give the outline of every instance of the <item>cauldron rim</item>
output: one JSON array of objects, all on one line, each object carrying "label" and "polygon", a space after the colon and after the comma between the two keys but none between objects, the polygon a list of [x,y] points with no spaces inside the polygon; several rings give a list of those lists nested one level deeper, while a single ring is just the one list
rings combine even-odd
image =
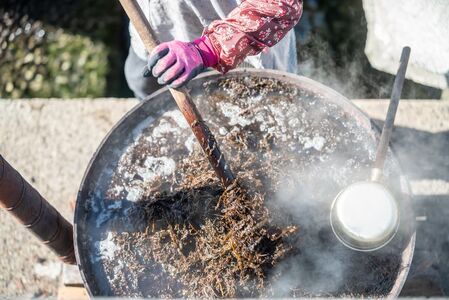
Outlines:
[{"label": "cauldron rim", "polygon": [[[271,69],[262,69],[242,68],[233,70],[224,75],[214,71],[204,72],[191,81],[193,82],[207,79],[212,80],[220,78],[242,78],[248,76],[275,79],[292,85],[298,88],[305,87],[310,90],[312,90],[330,100],[335,102],[359,121],[377,137],[381,134],[379,127],[371,121],[368,115],[356,106],[346,97],[329,87],[321,83],[306,77],[299,75]],[[94,153],[88,164],[80,184],[78,192],[74,216],[74,245],[77,264],[85,287],[90,297],[96,296],[92,291],[86,276],[87,271],[84,265],[84,260],[80,253],[81,243],[79,239],[82,235],[77,233],[84,226],[83,222],[77,222],[85,213],[80,207],[83,192],[91,176],[91,171],[99,155],[102,151],[111,136],[122,123],[149,101],[167,92],[169,87],[164,87],[149,95],[145,100],[140,102],[126,113],[110,130],[101,142]],[[398,297],[406,280],[413,257],[416,239],[416,232],[414,226],[410,230],[410,238],[401,256],[401,267],[396,277],[393,287],[385,298],[389,299]],[[411,190],[407,180],[403,191],[406,196],[406,201],[410,203],[410,198]],[[398,168],[401,174],[403,173],[399,163],[397,162]],[[390,146],[394,158],[395,156],[394,147]]]}]

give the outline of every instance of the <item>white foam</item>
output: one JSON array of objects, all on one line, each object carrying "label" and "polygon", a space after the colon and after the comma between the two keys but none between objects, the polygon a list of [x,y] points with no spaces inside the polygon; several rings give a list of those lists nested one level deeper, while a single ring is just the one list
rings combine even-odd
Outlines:
[{"label": "white foam", "polygon": [[184,144],[187,149],[190,152],[188,153],[192,153],[193,152],[195,143],[197,142],[195,137],[192,133],[186,140]]},{"label": "white foam", "polygon": [[176,164],[174,160],[170,158],[166,157],[153,157],[151,156],[146,158],[144,162],[144,166],[136,168],[138,175],[142,177],[145,183],[153,181],[155,178],[160,177],[167,176],[173,173],[176,168]]},{"label": "white foam", "polygon": [[131,134],[132,134],[134,139],[136,140],[142,133],[144,129],[148,128],[150,125],[154,120],[154,118],[152,117],[148,117],[143,121],[141,122],[132,130]]},{"label": "white foam", "polygon": [[312,138],[308,137],[304,138],[304,149],[308,149],[313,148],[317,150],[317,151],[321,151],[322,150],[324,146],[326,141],[323,137],[319,136],[316,136]]},{"label": "white foam", "polygon": [[157,127],[154,128],[152,135],[152,137],[157,139],[160,138],[165,137],[167,134],[172,133],[180,133],[180,129],[174,126],[169,122],[166,120],[162,119]]},{"label": "white foam", "polygon": [[113,236],[112,232],[108,232],[107,238],[98,242],[97,241],[98,247],[98,255],[103,259],[107,259],[111,260],[115,258],[115,252],[121,248],[115,244],[113,240]]},{"label": "white foam", "polygon": [[138,187],[131,187],[127,189],[128,194],[127,195],[126,199],[129,201],[135,202],[140,199],[141,193],[141,189]]},{"label": "white foam", "polygon": [[252,124],[254,120],[249,119],[244,117],[241,115],[243,111],[239,106],[232,104],[228,102],[221,102],[218,104],[223,114],[228,118],[229,118],[229,125],[239,125],[243,127]]},{"label": "white foam", "polygon": [[189,128],[189,125],[185,119],[183,115],[178,109],[174,109],[166,112],[163,114],[163,117],[169,117],[173,119],[179,127],[185,129]]},{"label": "white foam", "polygon": [[350,235],[362,240],[370,241],[380,239],[386,235],[394,227],[398,219],[398,210],[396,202],[390,193],[384,188],[377,183],[367,182],[363,182],[349,186],[339,197],[335,209],[340,221],[344,226]]}]

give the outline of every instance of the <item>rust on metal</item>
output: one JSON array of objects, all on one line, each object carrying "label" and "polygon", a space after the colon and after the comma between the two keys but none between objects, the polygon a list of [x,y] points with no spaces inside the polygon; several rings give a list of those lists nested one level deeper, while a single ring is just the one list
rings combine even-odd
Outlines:
[{"label": "rust on metal", "polygon": [[70,264],[76,264],[73,243],[73,228],[71,224],[59,214],[60,213],[42,197],[36,189],[34,189],[0,154],[0,206],[10,213],[22,224],[29,230],[35,234],[42,242],[54,251],[63,262]]}]

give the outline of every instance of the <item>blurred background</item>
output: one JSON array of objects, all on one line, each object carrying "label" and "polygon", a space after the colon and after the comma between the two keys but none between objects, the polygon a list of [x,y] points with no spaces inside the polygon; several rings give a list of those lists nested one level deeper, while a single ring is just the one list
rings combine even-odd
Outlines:
[{"label": "blurred background", "polygon": [[[1,0],[0,8],[0,98],[40,98],[119,97],[133,97],[124,79],[123,68],[129,46],[128,21],[117,1],[103,0],[63,0],[57,1]],[[295,29],[297,37],[299,66],[298,73],[317,80],[335,89],[350,98],[388,98],[393,75],[373,68],[365,52],[368,30],[367,17],[373,1],[349,0],[306,0],[304,4],[304,15]],[[445,98],[444,86],[426,83],[426,85],[407,80],[404,90],[403,98],[419,98],[436,99]]]}]

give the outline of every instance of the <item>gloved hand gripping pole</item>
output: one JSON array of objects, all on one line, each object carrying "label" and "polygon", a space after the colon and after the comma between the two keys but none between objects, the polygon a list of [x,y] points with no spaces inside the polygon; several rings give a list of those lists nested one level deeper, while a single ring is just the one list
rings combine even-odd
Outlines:
[{"label": "gloved hand gripping pole", "polygon": [[[169,89],[179,108],[192,130],[195,136],[208,158],[215,172],[224,186],[228,186],[233,182],[235,178],[218,146],[217,142],[202,118],[199,112],[191,98],[188,92],[184,87],[179,89]],[[152,50],[158,43],[154,33],[148,21],[145,17],[139,5],[136,0],[119,0],[122,6],[136,29],[148,52],[150,54]]]}]

